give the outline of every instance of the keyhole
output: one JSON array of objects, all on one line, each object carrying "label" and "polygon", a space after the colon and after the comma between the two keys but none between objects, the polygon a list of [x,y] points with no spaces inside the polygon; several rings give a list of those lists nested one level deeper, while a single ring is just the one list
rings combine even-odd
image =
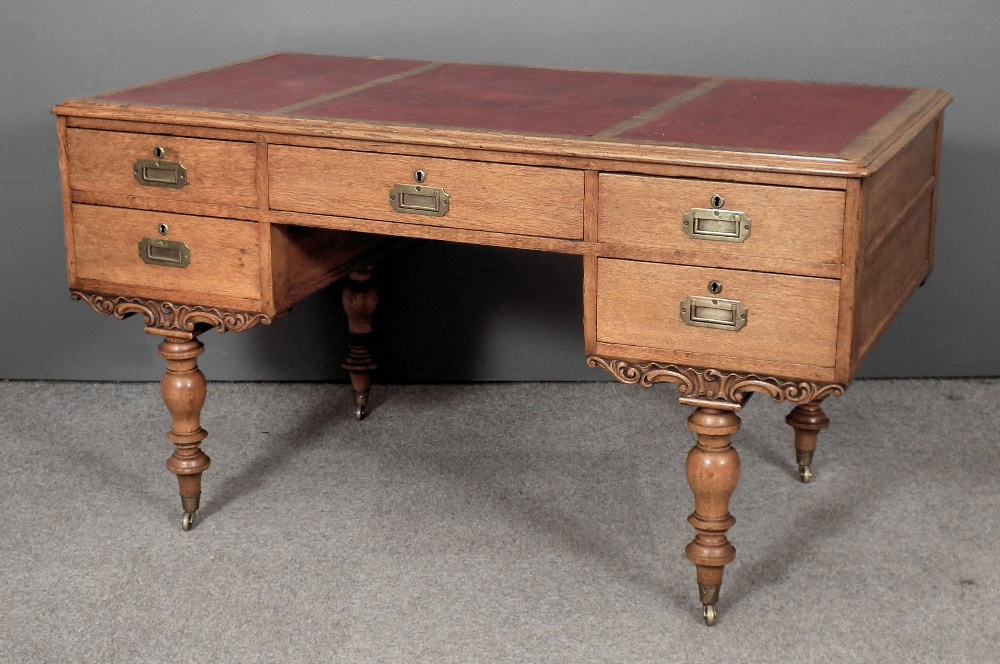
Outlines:
[{"label": "keyhole", "polygon": [[162,159],[165,155],[165,149],[162,147],[155,147],[153,150],[154,157],[157,159]]},{"label": "keyhole", "polygon": [[165,236],[169,233],[169,228],[167,224],[163,224],[161,223],[158,227],[158,231],[161,236]]},{"label": "keyhole", "polygon": [[712,280],[708,285],[708,289],[710,293],[714,294],[718,294],[722,292],[723,286],[721,282]]},{"label": "keyhole", "polygon": [[719,194],[714,194],[711,199],[711,205],[715,208],[721,208],[725,204],[725,200],[723,196]]},{"label": "keyhole", "polygon": [[426,178],[426,173],[422,170],[417,170],[414,174],[414,181],[419,184],[425,182]]}]

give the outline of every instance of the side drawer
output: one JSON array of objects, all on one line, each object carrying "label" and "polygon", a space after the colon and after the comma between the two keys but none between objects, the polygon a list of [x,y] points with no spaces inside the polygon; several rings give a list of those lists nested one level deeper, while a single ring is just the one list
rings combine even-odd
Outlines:
[{"label": "side drawer", "polygon": [[[599,181],[599,242],[674,250],[709,252],[737,257],[755,257],[834,264],[841,264],[846,197],[845,191],[733,183],[729,182],[611,174],[601,174]],[[740,241],[731,235],[750,233]],[[732,213],[739,213],[741,222],[734,222]]]},{"label": "side drawer", "polygon": [[[599,259],[597,277],[597,342],[789,364],[833,367],[835,359],[840,281],[807,277],[608,259]],[[737,301],[746,313],[745,326],[737,330],[736,326],[720,329],[689,324],[682,317],[682,304],[688,297],[707,298],[707,308],[696,311],[696,319],[727,322],[729,315],[722,300]],[[713,294],[708,287],[712,281],[721,285],[721,292]],[[711,306],[713,299],[721,306],[717,309]]]},{"label": "side drawer", "polygon": [[[73,287],[106,289],[113,285],[116,294],[131,295],[134,288],[175,292],[179,302],[213,305],[212,296],[257,301],[261,296],[258,228],[257,223],[78,204],[72,206],[72,229],[75,271]],[[187,252],[188,265],[181,267],[173,262],[178,258],[175,247]],[[156,241],[176,243],[163,250]],[[143,253],[161,263],[143,261]],[[161,224],[165,226],[166,236],[160,233]]]},{"label": "side drawer", "polygon": [[72,190],[135,196],[156,199],[248,207],[257,206],[256,181],[256,145],[251,143],[71,128],[67,132],[67,150],[69,185]]},{"label": "side drawer", "polygon": [[[583,239],[583,172],[573,170],[300,147],[271,145],[268,154],[270,209],[523,235],[568,239]],[[402,212],[395,210],[389,196],[396,185],[416,187],[416,171],[422,171],[425,178],[419,185],[424,193],[441,188],[448,196],[447,208],[439,217],[417,212]]]}]

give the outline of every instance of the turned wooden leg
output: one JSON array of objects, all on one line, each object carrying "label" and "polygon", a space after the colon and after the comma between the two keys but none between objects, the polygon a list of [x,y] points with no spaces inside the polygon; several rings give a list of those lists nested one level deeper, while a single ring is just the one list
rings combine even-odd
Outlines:
[{"label": "turned wooden leg", "polygon": [[373,354],[373,332],[372,321],[377,302],[377,292],[372,282],[372,268],[366,268],[351,273],[343,290],[342,301],[348,319],[349,331],[349,347],[348,354],[342,366],[349,371],[351,379],[356,419],[360,421],[367,415],[367,404],[371,381],[371,374],[377,367]]},{"label": "turned wooden leg", "polygon": [[819,432],[829,426],[830,422],[821,407],[821,401],[816,401],[799,405],[794,408],[785,419],[786,423],[793,427],[795,431],[794,443],[800,478],[803,483],[809,483],[812,478],[811,466]]},{"label": "turned wooden leg", "polygon": [[730,437],[740,429],[741,419],[732,411],[699,406],[688,419],[688,428],[697,435],[697,443],[688,454],[686,466],[687,479],[695,496],[695,511],[687,519],[696,531],[695,537],[685,550],[687,558],[696,565],[700,599],[703,605],[703,616],[707,625],[713,625],[716,617],[716,606],[722,581],[724,566],[735,559],[735,548],[727,539],[726,532],[736,521],[729,512],[729,500],[738,483],[740,472],[740,457],[730,443]]},{"label": "turned wooden leg", "polygon": [[177,475],[183,510],[182,529],[187,531],[193,526],[195,515],[199,507],[202,473],[210,468],[210,458],[199,448],[208,433],[200,426],[200,414],[206,398],[206,380],[197,365],[197,357],[204,352],[204,345],[196,339],[177,338],[168,336],[159,345],[158,352],[166,361],[167,369],[161,383],[162,398],[172,418],[172,429],[165,437],[175,445],[175,450],[167,462],[167,468]]}]

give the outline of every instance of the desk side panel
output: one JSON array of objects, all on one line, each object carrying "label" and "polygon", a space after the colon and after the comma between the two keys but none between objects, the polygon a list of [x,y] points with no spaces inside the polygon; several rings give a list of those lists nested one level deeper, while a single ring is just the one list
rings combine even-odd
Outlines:
[{"label": "desk side panel", "polygon": [[861,183],[861,206],[854,327],[852,343],[852,375],[910,296],[929,274],[933,255],[934,229],[938,180],[942,115],[938,115],[897,152],[882,168]]},{"label": "desk side panel", "polygon": [[57,131],[58,153],[61,182],[61,192],[63,207],[65,240],[68,281],[71,287],[76,280],[75,255],[72,227],[72,195],[70,184],[69,162],[67,148],[68,133],[67,126],[67,119],[63,116],[57,116]]}]

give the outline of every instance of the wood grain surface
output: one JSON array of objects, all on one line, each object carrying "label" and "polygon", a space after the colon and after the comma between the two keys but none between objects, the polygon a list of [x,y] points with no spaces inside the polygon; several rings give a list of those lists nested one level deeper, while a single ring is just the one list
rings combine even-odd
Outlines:
[{"label": "wood grain surface", "polygon": [[858,264],[852,346],[852,366],[856,370],[909,297],[930,272],[933,253],[937,176],[940,165],[940,115],[911,136],[909,142],[895,145],[895,151],[880,170],[861,182],[860,217],[860,235],[857,248]]},{"label": "wood grain surface", "polygon": [[[597,284],[597,338],[600,342],[704,353],[831,368],[835,359],[839,282],[834,280],[599,258]],[[740,331],[720,330],[686,325],[680,315],[680,302],[689,296],[711,297],[707,284],[714,280],[721,282],[724,288],[717,298],[739,300],[748,311],[747,325]]]},{"label": "wood grain surface", "polygon": [[856,364],[861,362],[912,293],[929,273],[930,261],[928,250],[931,229],[932,191],[928,188],[907,207],[881,245],[874,245],[875,251],[865,252],[864,267],[857,284],[855,346]]},{"label": "wood grain surface", "polygon": [[[144,198],[251,207],[257,206],[255,165],[257,157],[255,145],[251,143],[183,138],[165,135],[120,133],[70,128],[67,132],[67,151],[71,190],[123,194]],[[187,170],[187,184],[181,189],[144,185],[136,181],[132,170],[136,160],[154,160],[153,149],[160,146],[167,152],[162,160],[179,163]]]},{"label": "wood grain surface", "polygon": [[[743,184],[730,182],[601,174],[600,185],[599,240],[603,242],[705,253],[725,259],[755,257],[833,264],[842,262],[845,192],[839,191]],[[744,212],[751,220],[751,234],[744,242],[738,243],[691,238],[683,231],[682,216],[692,208],[712,209],[711,199],[716,193],[726,199],[721,209]]]},{"label": "wood grain surface", "polygon": [[861,217],[864,221],[861,230],[861,249],[865,250],[882,235],[886,234],[905,208],[934,175],[936,142],[935,125],[929,124],[885,166],[865,181]]},{"label": "wood grain surface", "polygon": [[[168,295],[160,299],[197,304],[213,304],[206,295],[216,294],[232,298],[257,299],[261,297],[258,234],[256,223],[75,204],[73,208],[73,234],[78,278],[118,284],[116,295],[132,295],[134,286],[154,288]],[[146,237],[184,242],[191,251],[191,264],[185,268],[145,264],[139,257],[138,243]],[[168,236],[161,236],[157,231],[161,223],[169,226]]]},{"label": "wood grain surface", "polygon": [[[845,189],[846,177],[796,173],[787,170],[767,169],[736,169],[663,163],[648,160],[649,150],[637,151],[628,159],[548,154],[508,149],[460,146],[452,142],[447,145],[418,144],[408,140],[409,133],[400,135],[391,141],[351,138],[328,135],[283,133],[240,129],[155,121],[138,121],[69,115],[63,116],[68,127],[124,132],[247,142],[261,141],[271,145],[291,145],[401,155],[445,158],[487,162],[654,175],[813,188]],[[248,119],[247,126],[260,126]],[[508,140],[514,144],[518,139],[512,136]]]},{"label": "wood grain surface", "polygon": [[[269,150],[270,205],[272,209],[391,221],[419,225],[448,227],[565,239],[583,239],[584,174],[578,171],[451,160],[281,146],[271,146]],[[443,188],[450,196],[450,209],[441,217],[396,212],[390,205],[389,194],[395,184],[415,185],[414,174],[418,169],[427,173],[426,187]]]}]

